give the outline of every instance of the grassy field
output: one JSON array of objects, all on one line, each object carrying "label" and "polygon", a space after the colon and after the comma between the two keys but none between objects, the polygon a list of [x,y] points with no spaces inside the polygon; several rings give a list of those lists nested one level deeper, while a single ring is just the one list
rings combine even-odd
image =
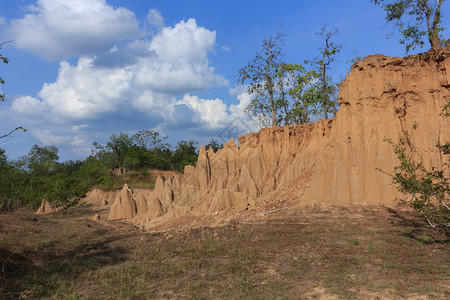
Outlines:
[{"label": "grassy field", "polygon": [[332,211],[317,209],[289,211],[244,221],[232,221],[227,226],[215,228],[200,228],[183,231],[172,231],[161,233],[145,233],[133,226],[119,222],[92,221],[92,208],[79,208],[69,213],[40,216],[25,212],[0,214],[0,298],[45,299],[312,299],[402,299],[448,299],[450,295],[449,242],[445,237],[420,227],[411,215],[386,208],[373,208],[357,209],[337,208]]}]

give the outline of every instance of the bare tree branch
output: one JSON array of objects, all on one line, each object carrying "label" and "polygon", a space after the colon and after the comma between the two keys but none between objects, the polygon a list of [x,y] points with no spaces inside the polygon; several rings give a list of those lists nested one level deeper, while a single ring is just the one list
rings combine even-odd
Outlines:
[{"label": "bare tree branch", "polygon": [[11,135],[15,132],[19,130],[23,130],[21,131],[25,132],[28,130],[22,127],[18,127],[8,133],[4,135],[0,136],[0,139],[5,138]]}]

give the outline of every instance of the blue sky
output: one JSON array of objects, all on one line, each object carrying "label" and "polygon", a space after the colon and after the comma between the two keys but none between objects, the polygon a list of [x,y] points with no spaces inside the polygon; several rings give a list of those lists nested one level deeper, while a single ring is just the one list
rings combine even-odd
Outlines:
[{"label": "blue sky", "polygon": [[[263,39],[281,30],[286,36],[284,50],[287,62],[300,63],[317,55],[323,40],[315,34],[325,25],[339,29],[334,41],[344,46],[330,72],[337,83],[344,78],[350,66],[347,62],[357,55],[363,56],[380,53],[390,56],[405,56],[404,48],[398,43],[399,36],[393,27],[385,22],[383,10],[367,0],[331,1],[267,1],[155,0],[151,1],[133,0],[0,0],[0,41],[13,41],[3,46],[0,52],[11,60],[9,64],[0,66],[0,76],[7,82],[0,89],[6,96],[6,101],[0,104],[1,133],[5,133],[18,126],[26,127],[28,131],[0,141],[0,147],[5,148],[9,157],[14,158],[27,154],[33,144],[58,146],[62,159],[87,157],[93,142],[105,143],[111,134],[122,132],[132,134],[142,129],[155,129],[168,136],[170,142],[194,139],[205,145],[212,137],[221,141],[225,129],[238,117],[247,123],[246,132],[255,129],[242,112],[251,99],[243,87],[237,85],[236,80],[239,68],[244,67],[259,49]],[[443,3],[444,27],[449,10],[449,3]],[[448,37],[448,30],[442,34]]]}]

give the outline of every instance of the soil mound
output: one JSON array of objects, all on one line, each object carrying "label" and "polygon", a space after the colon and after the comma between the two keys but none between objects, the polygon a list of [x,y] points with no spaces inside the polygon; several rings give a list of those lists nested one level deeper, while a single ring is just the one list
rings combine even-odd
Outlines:
[{"label": "soil mound", "polygon": [[90,204],[96,206],[106,206],[114,201],[114,200],[117,196],[118,192],[116,191],[104,191],[100,189],[96,188],[87,193],[85,197],[79,202],[81,203]]},{"label": "soil mound", "polygon": [[36,214],[46,214],[56,212],[57,210],[52,207],[49,202],[45,199],[43,199],[40,206],[36,212]]},{"label": "soil mound", "polygon": [[201,146],[196,167],[187,166],[182,174],[158,177],[155,190],[144,195],[125,186],[111,209],[110,219],[123,219],[151,227],[162,222],[167,222],[181,216],[185,218],[210,216],[221,211],[240,211],[268,201],[294,200],[297,204],[325,203],[343,205],[392,205],[395,198],[399,196],[394,186],[390,185],[391,178],[376,169],[391,171],[397,163],[392,147],[385,139],[391,139],[394,143],[405,139],[406,133],[421,155],[427,167],[438,167],[445,163],[434,145],[440,142],[448,141],[450,134],[448,119],[441,115],[442,109],[450,100],[450,48],[445,48],[442,52],[417,55],[404,58],[391,58],[380,55],[370,56],[356,63],[340,86],[339,101],[340,108],[335,118],[304,125],[269,128],[239,138],[240,147],[232,140],[216,153]]},{"label": "soil mound", "polygon": [[[133,221],[136,223],[144,222],[162,215],[166,212],[159,198],[161,195],[157,193],[158,186],[158,182],[154,191],[136,189],[134,190],[130,189],[126,183],[123,188],[117,196],[112,205],[109,216],[109,220],[120,220]],[[164,189],[164,187],[159,187],[159,189]]]}]

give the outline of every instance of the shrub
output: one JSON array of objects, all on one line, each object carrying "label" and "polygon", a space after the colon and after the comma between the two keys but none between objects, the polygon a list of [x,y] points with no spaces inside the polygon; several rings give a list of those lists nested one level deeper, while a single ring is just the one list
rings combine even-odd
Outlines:
[{"label": "shrub", "polygon": [[[409,196],[400,200],[419,212],[422,216],[432,228],[443,230],[450,237],[450,185],[448,176],[449,172],[450,154],[450,142],[435,145],[446,162],[438,169],[434,167],[430,170],[423,165],[422,159],[412,142],[409,135],[404,130],[405,138],[395,145],[391,140],[387,140],[392,146],[400,164],[394,168],[394,174],[383,172],[389,175],[399,191]],[[449,118],[450,104],[447,104],[443,110],[442,116]],[[417,124],[415,124],[413,129],[417,128]]]},{"label": "shrub", "polygon": [[[414,149],[409,149],[401,143],[395,144],[391,141],[389,141],[393,146],[394,151],[399,161],[399,165],[394,168],[394,174],[389,174],[392,178],[394,184],[396,184],[399,191],[410,197],[401,200],[420,213],[430,226],[437,229],[443,229],[448,236],[450,232],[450,195],[449,178],[445,175],[448,170],[448,164],[446,163],[438,170],[434,168],[428,170],[424,167],[422,162]],[[440,147],[439,149],[442,155],[450,155],[444,153]]]}]

